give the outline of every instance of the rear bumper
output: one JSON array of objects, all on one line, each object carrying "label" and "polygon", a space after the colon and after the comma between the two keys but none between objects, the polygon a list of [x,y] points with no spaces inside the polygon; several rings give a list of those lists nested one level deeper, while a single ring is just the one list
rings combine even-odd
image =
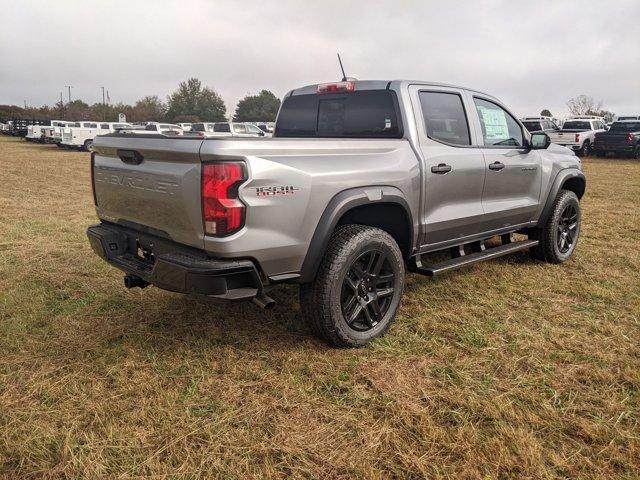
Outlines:
[{"label": "rear bumper", "polygon": [[[179,245],[169,240],[117,225],[103,223],[88,227],[87,234],[92,248],[96,254],[115,267],[162,289],[180,293],[192,293],[234,300],[254,298],[262,293],[263,285],[255,264],[250,260],[221,260],[209,258],[205,253],[196,249]],[[139,254],[146,253],[146,259]]]},{"label": "rear bumper", "polygon": [[583,145],[574,143],[558,142],[553,142],[556,143],[558,145],[563,146],[567,148],[569,148],[573,150],[579,150],[582,146]]},{"label": "rear bumper", "polygon": [[626,143],[617,145],[604,145],[595,143],[592,149],[596,152],[610,152],[631,153],[634,151],[635,146]]}]

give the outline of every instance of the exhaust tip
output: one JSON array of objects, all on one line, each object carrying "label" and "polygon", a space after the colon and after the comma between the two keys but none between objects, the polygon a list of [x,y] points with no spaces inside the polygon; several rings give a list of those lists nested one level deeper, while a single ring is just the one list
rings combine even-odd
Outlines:
[{"label": "exhaust tip", "polygon": [[252,298],[252,302],[261,308],[267,310],[271,309],[275,306],[276,302],[272,298],[261,292],[261,293]]}]

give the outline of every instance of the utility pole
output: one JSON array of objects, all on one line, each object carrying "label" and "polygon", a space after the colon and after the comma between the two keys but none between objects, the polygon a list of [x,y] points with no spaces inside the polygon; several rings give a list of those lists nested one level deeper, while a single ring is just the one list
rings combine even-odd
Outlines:
[{"label": "utility pole", "polygon": [[99,87],[102,89],[102,96],[103,106],[102,113],[103,111],[102,120],[105,121],[106,119],[106,112],[105,93],[105,87],[103,86]]},{"label": "utility pole", "polygon": [[61,90],[60,95],[60,110],[61,118],[64,120],[66,120],[66,116],[64,110],[63,96],[63,92]]},{"label": "utility pole", "polygon": [[70,104],[71,101],[71,88],[73,88],[73,86],[67,85],[64,87],[68,88],[68,100]]}]

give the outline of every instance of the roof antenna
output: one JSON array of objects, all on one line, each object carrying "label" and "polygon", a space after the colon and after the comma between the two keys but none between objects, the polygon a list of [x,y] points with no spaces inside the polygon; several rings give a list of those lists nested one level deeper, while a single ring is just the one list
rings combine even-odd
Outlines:
[{"label": "roof antenna", "polygon": [[342,81],[347,81],[347,79],[343,66],[340,55],[338,52],[337,55],[342,73],[343,76]]}]

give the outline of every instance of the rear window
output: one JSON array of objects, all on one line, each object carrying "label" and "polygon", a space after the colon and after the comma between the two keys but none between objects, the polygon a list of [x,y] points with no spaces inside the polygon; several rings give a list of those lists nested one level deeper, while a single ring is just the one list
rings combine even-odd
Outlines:
[{"label": "rear window", "polygon": [[611,127],[611,130],[618,131],[631,132],[640,131],[640,122],[614,122]]},{"label": "rear window", "polygon": [[639,118],[637,117],[633,116],[629,116],[623,117],[625,116],[617,118],[619,121],[628,120],[636,120]]},{"label": "rear window", "polygon": [[543,129],[540,122],[534,122],[526,121],[522,123],[529,132],[533,132],[543,130]]},{"label": "rear window", "polygon": [[586,121],[568,121],[564,123],[563,128],[565,130],[591,130],[591,127],[590,122]]},{"label": "rear window", "polygon": [[290,96],[284,100],[276,123],[274,137],[315,137],[338,138],[400,138],[402,134],[398,112],[397,100],[393,91],[385,90],[357,91],[343,94],[318,95],[314,94]]}]

